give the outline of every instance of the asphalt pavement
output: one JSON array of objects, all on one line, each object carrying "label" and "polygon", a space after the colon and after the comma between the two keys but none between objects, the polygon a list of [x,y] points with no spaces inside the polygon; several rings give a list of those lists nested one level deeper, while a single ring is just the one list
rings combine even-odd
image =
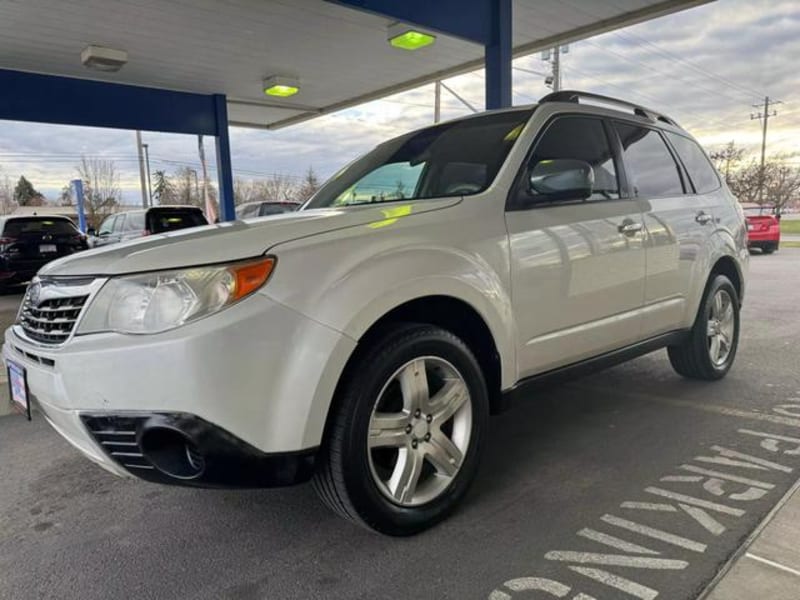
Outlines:
[{"label": "asphalt pavement", "polygon": [[432,530],[408,540],[383,537],[350,525],[327,512],[308,485],[274,490],[230,491],[182,489],[114,478],[81,457],[38,417],[31,424],[15,416],[0,418],[0,599],[105,600],[109,598],[169,599],[481,599],[552,598],[674,600],[696,598],[794,484],[800,473],[800,423],[800,320],[796,314],[800,299],[800,250],[786,248],[773,255],[753,254],[738,360],[727,378],[717,383],[690,382],[674,375],[663,351],[567,384],[541,389],[503,415],[492,419],[488,450],[472,493],[454,517]]}]

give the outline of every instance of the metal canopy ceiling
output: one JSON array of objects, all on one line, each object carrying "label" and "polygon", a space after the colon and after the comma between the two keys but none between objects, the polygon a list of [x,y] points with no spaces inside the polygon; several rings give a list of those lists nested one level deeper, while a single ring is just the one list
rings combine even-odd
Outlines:
[{"label": "metal canopy ceiling", "polygon": [[[478,44],[440,34],[435,45],[413,52],[397,50],[386,43],[387,18],[320,0],[0,0],[0,68],[42,73],[200,93],[227,95],[230,124],[275,129],[420,85],[435,79],[482,67],[484,48]],[[516,55],[614,29],[711,1],[707,0],[513,0],[513,47]],[[119,73],[102,73],[84,68],[80,61],[81,50],[90,43],[128,51],[129,62]],[[288,99],[266,99],[261,90],[262,78],[275,74],[298,76],[302,90]]]}]

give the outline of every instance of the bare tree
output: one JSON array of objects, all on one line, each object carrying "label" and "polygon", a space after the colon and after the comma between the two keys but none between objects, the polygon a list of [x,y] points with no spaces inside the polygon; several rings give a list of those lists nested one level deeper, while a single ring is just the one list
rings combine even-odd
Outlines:
[{"label": "bare tree", "polygon": [[81,156],[81,162],[76,167],[79,177],[83,180],[84,204],[87,213],[88,221],[96,227],[108,214],[112,213],[121,200],[121,190],[119,184],[119,178],[114,161],[93,157]]},{"label": "bare tree", "polygon": [[233,189],[234,191],[234,201],[236,205],[242,204],[256,200],[256,196],[257,192],[256,187],[253,181],[246,180],[238,177],[234,179]]},{"label": "bare tree", "polygon": [[255,184],[257,200],[276,201],[291,201],[296,199],[298,190],[297,186],[291,177],[280,174],[275,174],[267,179],[259,181]]},{"label": "bare tree", "polygon": [[177,169],[173,178],[171,178],[174,190],[173,203],[183,205],[202,206],[202,199],[198,174],[196,170],[185,166]]},{"label": "bare tree", "polygon": [[71,206],[75,203],[73,196],[73,190],[71,185],[66,185],[62,187],[59,196],[59,206]]},{"label": "bare tree", "polygon": [[719,171],[723,174],[727,183],[730,185],[732,172],[736,170],[740,164],[745,154],[745,150],[736,146],[733,140],[720,149],[711,152],[710,157]]},{"label": "bare tree", "polygon": [[781,214],[786,206],[793,204],[800,196],[800,168],[781,162],[781,156],[776,160],[772,160],[765,165],[765,192],[764,197],[766,202],[773,210],[775,214]]},{"label": "bare tree", "polygon": [[[748,164],[730,173],[729,187],[741,202],[758,204],[778,214],[782,212],[785,207],[795,202],[800,196],[800,168],[786,163],[784,156],[775,156],[769,158],[765,163],[762,171],[760,163],[752,159]],[[764,194],[759,193],[763,178]]]},{"label": "bare tree", "polygon": [[728,185],[734,195],[743,203],[757,203],[759,198],[759,188],[761,180],[761,171],[759,163],[752,161],[750,163],[731,172],[729,176]]},{"label": "bare tree", "polygon": [[308,199],[316,193],[320,186],[319,180],[314,171],[313,167],[309,167],[302,182],[296,191],[295,198],[297,200],[303,202]]},{"label": "bare tree", "polygon": [[10,179],[8,175],[4,175],[0,172],[0,214],[11,214],[18,206],[14,199],[14,190]]}]

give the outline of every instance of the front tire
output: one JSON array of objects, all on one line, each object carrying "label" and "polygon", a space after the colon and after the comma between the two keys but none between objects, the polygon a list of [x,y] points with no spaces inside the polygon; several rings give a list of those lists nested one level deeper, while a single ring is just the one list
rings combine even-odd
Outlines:
[{"label": "front tire", "polygon": [[739,312],[740,306],[737,292],[730,280],[725,275],[715,275],[708,285],[694,324],[687,339],[681,344],[668,347],[669,359],[675,371],[682,376],[693,379],[710,380],[718,380],[725,376],[733,363],[738,346],[740,318]]},{"label": "front tire", "polygon": [[388,535],[411,535],[432,526],[449,515],[466,493],[476,473],[489,410],[488,396],[482,371],[473,354],[463,341],[448,331],[430,325],[406,325],[391,329],[385,335],[359,349],[349,366],[338,391],[314,481],[315,488],[324,502],[338,514],[361,525]]}]

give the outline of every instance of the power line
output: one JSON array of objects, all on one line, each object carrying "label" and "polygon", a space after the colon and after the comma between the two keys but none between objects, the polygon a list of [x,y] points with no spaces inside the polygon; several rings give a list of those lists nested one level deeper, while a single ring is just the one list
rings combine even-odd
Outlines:
[{"label": "power line", "polygon": [[[639,44],[640,46],[645,45],[651,48],[656,52],[670,59],[671,61],[679,63],[692,69],[708,78],[716,80],[731,88],[755,97],[762,97],[764,93],[735,82],[728,79],[716,73],[711,72],[660,46],[640,36],[629,31],[614,31],[610,34],[620,38],[627,38]],[[600,21],[603,17],[585,9],[583,6],[577,6],[566,0],[561,0],[562,3],[568,6],[575,11]],[[611,2],[607,2],[621,11],[627,10],[626,8],[615,4]]]},{"label": "power line", "polygon": [[668,58],[673,61],[688,67],[708,78],[713,79],[731,88],[751,96],[760,96],[764,93],[735,82],[726,78],[721,75],[705,69],[686,59],[677,55],[654,43],[630,32],[623,32],[617,31],[612,34],[619,38],[627,38],[637,42],[641,45],[652,48],[654,52]]}]

